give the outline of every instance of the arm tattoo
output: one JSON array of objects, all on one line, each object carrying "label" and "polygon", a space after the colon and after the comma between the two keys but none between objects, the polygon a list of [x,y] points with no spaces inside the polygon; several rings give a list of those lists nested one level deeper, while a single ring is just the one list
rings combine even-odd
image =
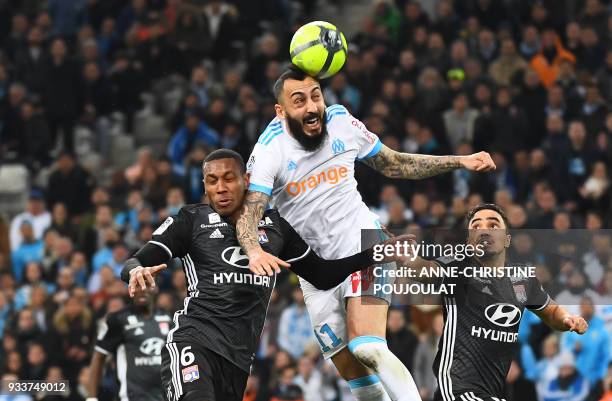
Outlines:
[{"label": "arm tattoo", "polygon": [[237,238],[242,247],[247,254],[251,250],[256,249],[260,247],[258,239],[257,230],[258,223],[262,217],[269,200],[269,195],[256,191],[248,191],[243,204],[241,213],[236,223]]},{"label": "arm tattoo", "polygon": [[403,153],[394,151],[383,145],[380,151],[374,156],[362,161],[367,165],[378,171],[387,177],[394,178],[422,179],[448,172],[462,167],[459,156],[438,156],[415,154]]}]

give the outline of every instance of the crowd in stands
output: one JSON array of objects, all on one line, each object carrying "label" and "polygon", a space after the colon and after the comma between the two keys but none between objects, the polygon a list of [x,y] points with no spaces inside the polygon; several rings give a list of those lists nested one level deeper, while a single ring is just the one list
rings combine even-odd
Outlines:
[{"label": "crowd in stands", "polygon": [[[0,170],[17,164],[25,167],[30,188],[17,213],[0,213],[0,378],[67,379],[71,384],[71,400],[84,400],[89,361],[100,320],[128,304],[126,286],[118,278],[123,262],[150,238],[156,227],[185,204],[203,201],[201,162],[212,149],[228,146],[247,158],[259,135],[274,115],[272,85],[289,58],[288,45],[293,31],[310,20],[321,2],[341,14],[352,2],[304,0],[0,0]],[[612,241],[609,230],[612,220],[611,176],[612,152],[612,5],[609,0],[375,0],[357,33],[350,36],[348,58],[342,72],[322,82],[327,105],[342,103],[391,149],[412,153],[464,155],[483,150],[490,152],[498,170],[483,175],[462,170],[421,181],[387,179],[358,162],[356,175],[363,199],[390,229],[413,231],[461,227],[467,211],[481,201],[494,202],[506,209],[512,229],[524,229],[514,236],[513,253],[537,265],[546,291],[587,319],[591,327],[585,336],[551,333],[533,314],[525,312],[520,329],[520,349],[507,377],[508,400],[612,401]],[[283,272],[275,290],[244,401],[292,400],[325,401],[352,399],[331,363],[322,360],[295,277]],[[425,401],[431,399],[436,385],[431,368],[443,326],[441,307],[393,304],[388,317],[388,346],[410,368]],[[181,268],[162,274],[156,306],[173,314],[188,291]],[[147,143],[146,129],[125,164],[115,161],[121,147],[117,137],[134,138],[146,119],[162,119],[163,147]],[[534,249],[534,243],[553,233],[561,241],[554,260]],[[116,399],[115,365],[111,361],[102,384],[101,401]],[[570,240],[574,229],[582,229],[589,240],[581,248]],[[80,131],[88,131],[92,146],[84,153],[76,140]]]}]

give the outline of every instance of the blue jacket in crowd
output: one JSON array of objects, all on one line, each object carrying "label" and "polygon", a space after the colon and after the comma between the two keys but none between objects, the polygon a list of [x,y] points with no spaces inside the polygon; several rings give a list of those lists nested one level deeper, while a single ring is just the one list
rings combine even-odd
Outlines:
[{"label": "blue jacket in crowd", "polygon": [[174,171],[183,176],[185,175],[184,160],[187,155],[187,151],[189,140],[191,135],[196,136],[193,140],[194,144],[199,144],[211,147],[217,147],[220,142],[219,136],[217,132],[204,123],[200,122],[195,132],[190,133],[185,125],[180,128],[171,139],[168,148],[168,154],[171,159]]}]

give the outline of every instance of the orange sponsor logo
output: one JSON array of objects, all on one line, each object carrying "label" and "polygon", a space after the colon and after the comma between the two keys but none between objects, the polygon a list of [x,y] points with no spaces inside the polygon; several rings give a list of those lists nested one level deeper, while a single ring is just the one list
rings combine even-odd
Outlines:
[{"label": "orange sponsor logo", "polygon": [[339,168],[334,166],[315,175],[311,175],[300,181],[295,181],[289,182],[286,186],[287,193],[292,196],[297,196],[317,187],[318,186],[323,183],[328,183],[332,185],[335,185],[348,176],[348,169],[343,166]]}]

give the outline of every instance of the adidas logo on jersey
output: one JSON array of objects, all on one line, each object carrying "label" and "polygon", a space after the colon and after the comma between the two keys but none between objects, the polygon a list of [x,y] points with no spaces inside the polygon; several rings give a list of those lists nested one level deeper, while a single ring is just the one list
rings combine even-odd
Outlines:
[{"label": "adidas logo on jersey", "polygon": [[215,229],[215,231],[208,237],[211,238],[224,238],[224,236],[220,231],[219,229]]},{"label": "adidas logo on jersey", "polygon": [[288,171],[295,170],[297,167],[297,163],[295,161],[291,160],[292,161],[289,161],[287,168]]}]

